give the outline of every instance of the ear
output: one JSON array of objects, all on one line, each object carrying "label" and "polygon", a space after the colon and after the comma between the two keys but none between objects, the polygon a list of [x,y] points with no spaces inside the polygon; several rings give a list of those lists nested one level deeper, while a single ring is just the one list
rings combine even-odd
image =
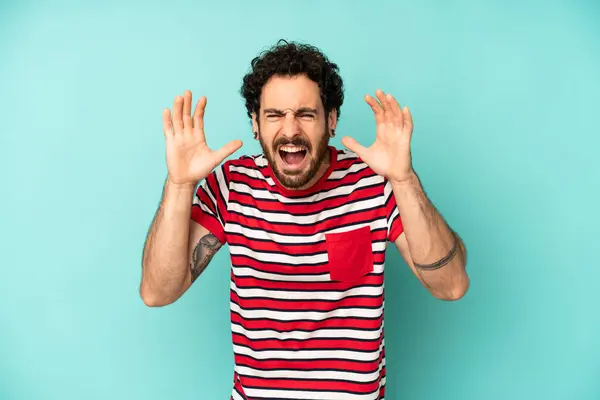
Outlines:
[{"label": "ear", "polygon": [[328,125],[330,129],[336,129],[337,121],[337,111],[336,109],[332,109],[329,113],[328,118]]},{"label": "ear", "polygon": [[252,114],[252,129],[253,133],[256,132],[258,132],[259,128],[259,126],[256,113],[254,111]]}]

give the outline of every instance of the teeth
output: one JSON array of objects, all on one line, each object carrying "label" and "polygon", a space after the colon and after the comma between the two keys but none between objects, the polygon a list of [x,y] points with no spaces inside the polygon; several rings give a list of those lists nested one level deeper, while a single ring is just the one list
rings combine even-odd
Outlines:
[{"label": "teeth", "polygon": [[283,146],[279,148],[281,149],[279,150],[290,153],[297,152],[304,150],[304,148],[303,147],[293,146]]}]

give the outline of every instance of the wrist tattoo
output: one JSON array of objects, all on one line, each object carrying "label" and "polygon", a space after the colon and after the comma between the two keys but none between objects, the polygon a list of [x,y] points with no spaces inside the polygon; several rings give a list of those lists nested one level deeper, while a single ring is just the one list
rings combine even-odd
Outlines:
[{"label": "wrist tattoo", "polygon": [[218,239],[211,232],[201,238],[193,251],[190,265],[192,282],[194,282],[207,266],[214,255],[222,245]]},{"label": "wrist tattoo", "polygon": [[457,251],[458,247],[458,239],[455,233],[453,231],[452,234],[454,241],[453,247],[447,255],[438,261],[431,264],[420,264],[413,261],[415,267],[421,270],[430,271],[436,270],[441,268],[449,263],[454,257]]}]

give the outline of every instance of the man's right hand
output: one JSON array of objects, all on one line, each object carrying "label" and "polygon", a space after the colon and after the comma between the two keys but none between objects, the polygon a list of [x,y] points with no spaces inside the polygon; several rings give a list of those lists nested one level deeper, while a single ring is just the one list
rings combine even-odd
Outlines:
[{"label": "man's right hand", "polygon": [[233,140],[218,150],[214,151],[209,148],[205,138],[203,118],[207,100],[203,95],[197,103],[193,117],[191,115],[192,93],[188,90],[184,95],[175,97],[172,116],[168,108],[163,111],[163,127],[166,140],[166,155],[168,171],[168,181],[173,184],[194,186],[200,181],[204,179],[229,156],[242,146],[241,140]]}]

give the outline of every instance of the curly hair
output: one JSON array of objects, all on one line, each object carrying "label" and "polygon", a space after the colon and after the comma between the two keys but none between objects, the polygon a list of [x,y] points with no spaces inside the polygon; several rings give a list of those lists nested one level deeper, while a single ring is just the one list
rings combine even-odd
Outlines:
[{"label": "curly hair", "polygon": [[260,96],[263,87],[271,77],[276,75],[291,76],[306,74],[308,78],[317,83],[320,89],[320,96],[327,116],[334,108],[337,112],[337,118],[339,119],[341,108],[344,98],[342,77],[338,74],[339,69],[337,65],[329,60],[319,49],[312,45],[290,42],[280,39],[275,45],[260,54],[251,61],[251,71],[244,76],[240,92],[244,99],[248,116],[251,117],[253,112],[258,114],[260,107]]}]

